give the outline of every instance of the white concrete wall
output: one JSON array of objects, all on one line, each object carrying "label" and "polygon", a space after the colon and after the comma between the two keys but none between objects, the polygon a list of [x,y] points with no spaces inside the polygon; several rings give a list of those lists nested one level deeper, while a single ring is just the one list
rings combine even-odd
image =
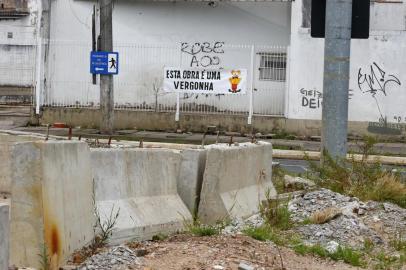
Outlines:
[{"label": "white concrete wall", "polygon": [[[406,112],[405,108],[406,102],[406,78],[404,70],[406,69],[406,36],[404,19],[406,3],[395,4],[391,3],[371,3],[371,25],[370,38],[366,40],[353,40],[351,46],[350,88],[349,119],[353,121],[360,121],[379,122],[382,117],[393,123],[406,123]],[[323,91],[323,83],[324,39],[314,39],[310,37],[310,29],[303,27],[303,20],[302,3],[309,2],[305,0],[298,0],[292,3],[291,65],[290,80],[288,98],[288,118],[299,119],[321,119],[321,104],[322,98],[318,98]],[[376,77],[372,85],[368,85],[368,76],[371,76],[371,66]],[[311,95],[304,98],[305,93]],[[371,92],[371,87],[376,96]],[[381,71],[374,64],[378,65]],[[402,127],[394,126],[401,129]]]},{"label": "white concrete wall", "polygon": [[[118,43],[141,43],[154,44],[158,43],[203,42],[223,41],[230,44],[287,45],[289,41],[290,21],[290,8],[288,3],[234,3],[225,1],[216,7],[210,7],[207,2],[179,2],[141,1],[123,0],[115,3],[113,13],[114,41]],[[96,1],[71,1],[57,0],[52,2],[52,21],[51,38],[61,40],[87,41],[90,46],[91,42],[91,20],[92,8]]]},{"label": "white concrete wall", "polygon": [[[217,7],[210,7],[207,2],[175,2],[133,1],[126,0],[115,2],[113,17],[113,26],[115,49],[120,52],[121,67],[119,75],[115,76],[115,99],[118,104],[124,105],[155,104],[154,87],[161,87],[163,66],[203,67],[212,68],[244,68],[251,69],[251,45],[257,45],[256,52],[271,51],[275,49],[258,45],[273,45],[288,46],[290,37],[290,3],[271,2],[263,3],[234,3],[226,1],[220,2]],[[55,42],[50,48],[50,64],[49,73],[50,91],[46,99],[47,103],[58,102],[68,104],[82,103],[97,104],[99,99],[99,89],[91,84],[91,76],[89,72],[89,53],[91,49],[91,18],[93,1],[68,1],[58,0],[52,2],[51,40],[69,40],[69,42]],[[248,95],[232,99],[223,97],[210,98],[205,95],[185,95],[182,99],[182,103],[195,103],[211,105],[221,108],[230,108],[230,102],[234,106],[233,110],[248,111]],[[273,102],[271,92],[284,90],[284,83],[259,82],[255,73],[255,88],[260,89],[256,94],[256,108]],[[191,56],[190,51],[195,43],[206,43],[212,48],[219,45],[218,53],[208,53],[198,52]],[[176,94],[166,94],[159,92],[160,101],[168,106],[175,106]],[[259,64],[259,56],[256,63],[256,69]],[[184,52],[180,50],[184,42]],[[269,90],[262,93],[261,89]]]},{"label": "white concrete wall", "polygon": [[[25,17],[14,20],[0,20],[0,86],[6,85],[21,86],[32,86],[35,79],[35,49],[36,39],[37,7],[36,0],[30,0],[28,3],[28,7],[31,14]],[[8,38],[8,33],[12,33],[12,38]]]}]

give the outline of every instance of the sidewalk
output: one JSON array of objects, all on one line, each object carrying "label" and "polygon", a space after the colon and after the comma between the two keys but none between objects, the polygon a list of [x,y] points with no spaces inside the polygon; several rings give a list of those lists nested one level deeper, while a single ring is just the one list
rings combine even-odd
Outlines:
[{"label": "sidewalk", "polygon": [[[112,137],[118,140],[141,140],[155,142],[165,142],[191,144],[202,144],[202,142],[204,135],[200,133],[181,133],[159,132],[128,130],[119,130]],[[293,140],[279,139],[273,139],[258,137],[257,140],[272,142],[275,149],[292,150],[320,151],[320,141],[314,141]],[[406,143],[377,143],[373,150],[374,154],[385,155],[406,156]],[[206,134],[204,141],[205,144],[212,144],[216,142],[223,143],[230,143],[232,137],[232,142],[244,142],[251,141],[251,138],[242,136],[238,133],[230,133],[222,134],[218,136],[214,134]],[[74,128],[72,133],[74,137],[80,136],[84,138],[108,138],[109,136],[97,134],[99,131],[95,129],[82,129]],[[48,128],[44,127],[26,127],[22,128],[17,128],[13,130],[46,134]],[[68,136],[68,129],[54,128],[50,128],[49,135]],[[355,153],[359,153],[361,148],[362,142],[349,141],[349,150]]]}]

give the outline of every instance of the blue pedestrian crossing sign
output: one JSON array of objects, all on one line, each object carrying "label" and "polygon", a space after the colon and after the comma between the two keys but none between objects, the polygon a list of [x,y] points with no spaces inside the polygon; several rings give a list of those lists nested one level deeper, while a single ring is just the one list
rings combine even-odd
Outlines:
[{"label": "blue pedestrian crossing sign", "polygon": [[119,70],[119,56],[118,52],[95,51],[91,51],[90,62],[90,73],[94,74],[109,75],[117,75]]}]

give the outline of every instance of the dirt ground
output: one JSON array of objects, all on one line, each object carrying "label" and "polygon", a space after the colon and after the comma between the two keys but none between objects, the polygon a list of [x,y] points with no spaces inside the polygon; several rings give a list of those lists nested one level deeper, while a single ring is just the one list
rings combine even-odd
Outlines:
[{"label": "dirt ground", "polygon": [[143,258],[140,265],[134,265],[130,269],[155,270],[161,269],[170,270],[183,270],[234,269],[238,270],[238,265],[242,262],[255,267],[255,269],[282,269],[291,270],[295,269],[310,270],[341,269],[339,270],[354,269],[359,269],[343,263],[319,258],[311,256],[301,256],[286,248],[278,247],[272,244],[258,241],[244,235],[228,236],[196,237],[188,235],[176,235],[168,239],[160,242],[134,243],[129,244],[130,248],[138,251],[142,250],[148,252]]}]

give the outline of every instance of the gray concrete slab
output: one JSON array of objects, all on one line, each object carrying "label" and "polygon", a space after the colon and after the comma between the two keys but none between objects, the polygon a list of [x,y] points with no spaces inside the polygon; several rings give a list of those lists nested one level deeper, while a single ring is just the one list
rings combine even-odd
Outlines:
[{"label": "gray concrete slab", "polygon": [[9,225],[9,205],[5,203],[0,201],[0,269],[8,269],[9,265]]},{"label": "gray concrete slab", "polygon": [[275,197],[276,193],[275,189],[272,183],[272,145],[269,143],[262,142],[257,144],[248,143],[244,144],[230,146],[226,144],[207,146],[207,156],[199,207],[199,219],[204,223],[214,223],[232,217],[247,217],[259,211],[259,205],[265,198],[266,191],[269,191],[270,196]]},{"label": "gray concrete slab", "polygon": [[116,225],[111,238],[112,243],[118,243],[128,240],[149,240],[155,235],[161,233],[171,233],[184,229],[184,221],[191,221],[192,216],[178,194],[177,187],[181,157],[179,151],[167,149],[152,149],[145,148],[141,149],[91,149],[93,175],[95,183],[95,196],[97,208],[103,223],[108,220],[111,213],[115,213],[120,210]]}]

